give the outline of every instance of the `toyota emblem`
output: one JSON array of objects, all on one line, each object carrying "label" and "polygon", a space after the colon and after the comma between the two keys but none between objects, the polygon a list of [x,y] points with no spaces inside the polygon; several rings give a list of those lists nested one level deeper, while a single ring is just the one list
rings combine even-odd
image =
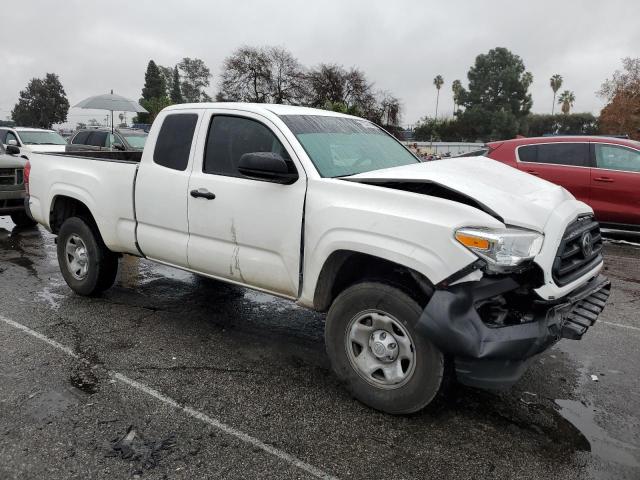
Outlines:
[{"label": "toyota emblem", "polygon": [[586,232],[582,235],[581,242],[581,248],[583,256],[587,258],[591,256],[593,252],[593,240],[592,236],[590,232]]}]

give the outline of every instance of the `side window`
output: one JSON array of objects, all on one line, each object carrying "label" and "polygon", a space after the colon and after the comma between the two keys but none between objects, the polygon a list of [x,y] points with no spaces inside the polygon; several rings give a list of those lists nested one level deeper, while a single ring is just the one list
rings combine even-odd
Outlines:
[{"label": "side window", "polygon": [[526,145],[518,148],[518,157],[521,162],[537,162],[537,157],[538,145]]},{"label": "side window", "polygon": [[271,130],[261,123],[251,119],[233,116],[216,115],[212,119],[209,129],[204,157],[203,168],[204,173],[238,177],[243,177],[237,169],[240,158],[244,153],[265,152],[279,153],[287,162],[291,173],[295,173],[295,167],[284,147]]},{"label": "side window", "polygon": [[541,144],[537,145],[537,162],[542,163],[562,165],[573,166],[581,166],[585,167],[589,166],[589,143],[559,143]]},{"label": "side window", "polygon": [[640,172],[640,152],[632,149],[621,146],[602,144],[595,143],[595,148],[596,164],[598,168],[621,171]]},{"label": "side window", "polygon": [[171,114],[166,116],[164,120],[157,138],[153,156],[154,162],[159,165],[172,169],[182,171],[186,170],[198,116],[197,114],[187,113],[185,114]]},{"label": "side window", "polygon": [[107,132],[95,131],[91,133],[86,142],[87,145],[98,147],[104,147],[106,140],[107,136]]},{"label": "side window", "polygon": [[89,131],[80,131],[73,139],[72,144],[86,144],[87,139],[90,133]]}]

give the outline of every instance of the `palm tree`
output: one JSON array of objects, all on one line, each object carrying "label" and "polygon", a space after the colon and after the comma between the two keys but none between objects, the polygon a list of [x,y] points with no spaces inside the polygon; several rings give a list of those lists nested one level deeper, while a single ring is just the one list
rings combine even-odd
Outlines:
[{"label": "palm tree", "polygon": [[556,101],[556,97],[557,91],[561,88],[563,81],[562,75],[556,74],[550,78],[550,85],[553,91],[552,116],[554,113],[554,109]]},{"label": "palm tree", "polygon": [[453,97],[454,103],[454,116],[455,114],[460,100],[460,96],[462,89],[463,88],[460,80],[454,80],[452,84]]},{"label": "palm tree", "polygon": [[566,90],[559,95],[558,100],[558,104],[562,105],[561,109],[564,114],[569,114],[571,107],[573,107],[575,100],[575,95],[572,91]]},{"label": "palm tree", "polygon": [[441,88],[444,83],[444,78],[440,75],[438,75],[434,78],[433,83],[436,87],[437,91],[437,98],[435,115],[436,121],[437,119],[438,108],[439,100],[439,93]]}]

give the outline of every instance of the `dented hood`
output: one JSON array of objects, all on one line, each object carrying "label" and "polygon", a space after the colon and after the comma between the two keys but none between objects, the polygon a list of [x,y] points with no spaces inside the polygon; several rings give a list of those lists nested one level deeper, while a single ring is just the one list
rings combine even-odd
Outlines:
[{"label": "dented hood", "polygon": [[345,177],[347,180],[383,186],[390,184],[432,183],[466,197],[480,204],[484,210],[499,218],[506,224],[532,229],[542,232],[547,221],[553,210],[566,200],[573,199],[572,195],[563,188],[546,181],[485,157],[467,157],[440,160],[373,171]]}]

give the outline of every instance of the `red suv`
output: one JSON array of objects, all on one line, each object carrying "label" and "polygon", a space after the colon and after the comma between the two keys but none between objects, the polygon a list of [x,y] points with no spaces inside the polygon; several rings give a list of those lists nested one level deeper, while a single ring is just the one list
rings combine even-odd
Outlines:
[{"label": "red suv", "polygon": [[590,205],[602,226],[630,230],[640,230],[640,142],[608,137],[565,136],[555,137],[522,138],[511,140],[488,143],[486,156],[547,180],[566,188],[578,199]]}]

